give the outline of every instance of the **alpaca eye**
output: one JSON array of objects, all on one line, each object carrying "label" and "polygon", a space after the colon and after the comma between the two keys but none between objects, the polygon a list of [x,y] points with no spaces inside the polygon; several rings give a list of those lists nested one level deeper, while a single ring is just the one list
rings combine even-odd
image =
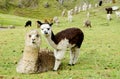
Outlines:
[{"label": "alpaca eye", "polygon": [[42,28],[41,30],[43,30]]},{"label": "alpaca eye", "polygon": [[47,28],[47,30],[50,30],[50,28]]},{"label": "alpaca eye", "polygon": [[28,36],[31,37],[31,35]]},{"label": "alpaca eye", "polygon": [[36,36],[37,37],[39,37],[38,33]]}]

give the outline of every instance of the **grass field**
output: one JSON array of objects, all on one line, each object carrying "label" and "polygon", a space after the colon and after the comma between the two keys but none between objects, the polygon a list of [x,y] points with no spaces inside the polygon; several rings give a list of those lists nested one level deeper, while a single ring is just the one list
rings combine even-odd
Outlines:
[{"label": "grass field", "polygon": [[[85,20],[86,14],[88,12],[82,12],[76,15],[74,15],[73,22],[71,23],[67,22],[67,18],[65,17],[58,17],[60,18],[60,22],[59,26],[53,25],[53,31],[56,33],[63,29],[70,27],[77,27],[81,29],[84,33],[85,38],[81,47],[81,53],[78,62],[75,66],[71,66],[71,67],[67,65],[69,61],[69,51],[66,51],[65,58],[62,62],[62,64],[59,70],[55,72],[51,71],[38,74],[20,74],[15,71],[17,63],[21,57],[24,46],[24,39],[25,35],[28,31],[32,29],[36,29],[36,27],[35,22],[31,28],[24,28],[24,23],[27,19],[31,19],[33,21],[37,20],[35,19],[19,17],[5,14],[0,14],[0,23],[4,25],[13,25],[18,26],[14,29],[12,29],[0,30],[0,79],[10,79],[120,79],[120,53],[120,17],[118,20],[115,15],[116,14],[112,14],[113,19],[111,21],[107,21],[106,19],[106,15],[104,10],[104,6],[102,7],[97,8],[99,9],[92,9],[90,12],[90,17],[92,24],[92,28],[87,28],[83,27],[83,20]],[[45,48],[47,47],[52,50],[53,50],[46,41],[46,40],[43,35],[42,37],[42,41],[41,48]]]}]

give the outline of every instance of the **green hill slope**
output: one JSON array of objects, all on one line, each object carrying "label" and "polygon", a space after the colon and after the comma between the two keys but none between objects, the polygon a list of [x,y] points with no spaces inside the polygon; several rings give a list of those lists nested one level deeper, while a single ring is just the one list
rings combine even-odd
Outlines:
[{"label": "green hill slope", "polygon": [[[36,7],[27,5],[29,4],[33,5],[31,4],[36,0],[31,1],[31,3],[25,3],[25,1],[27,2],[28,0],[24,0],[24,3],[23,3],[25,6],[21,8],[20,7],[20,3],[19,1],[21,0],[0,0],[0,12],[2,13],[11,14],[19,16],[29,17],[34,18],[46,18],[50,17],[48,18],[55,16],[60,15],[62,10],[65,8],[69,9],[70,8],[72,7],[79,2],[81,1],[77,0],[73,1],[71,0],[66,2],[65,1],[63,5],[59,4],[58,1],[54,0],[37,0],[36,5],[37,5]],[[44,6],[48,1],[49,6],[50,7],[46,8]]]}]

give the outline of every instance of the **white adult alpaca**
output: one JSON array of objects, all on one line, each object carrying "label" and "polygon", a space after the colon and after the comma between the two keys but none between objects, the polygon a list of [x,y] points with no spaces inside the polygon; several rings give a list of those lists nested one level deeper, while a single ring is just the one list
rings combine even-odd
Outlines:
[{"label": "white adult alpaca", "polygon": [[73,21],[73,17],[72,14],[73,14],[72,10],[69,10],[68,13],[68,21],[71,22]]},{"label": "white adult alpaca", "polygon": [[73,65],[76,64],[76,63],[78,59],[79,54],[79,50],[81,46],[82,42],[84,38],[84,35],[82,31],[78,28],[70,28],[63,30],[55,35],[54,34],[52,30],[52,22],[51,24],[47,23],[43,23],[39,21],[40,26],[41,30],[41,31],[44,35],[49,43],[54,49],[55,63],[53,70],[57,70],[58,69],[60,64],[61,64],[61,61],[64,57],[65,52],[68,47],[70,48],[70,58],[69,65]]},{"label": "white adult alpaca", "polygon": [[50,70],[52,70],[54,65],[55,58],[54,57],[53,52],[44,50],[40,50],[40,46],[41,40],[39,32],[37,30],[33,30],[28,33],[27,34],[25,40],[25,46],[22,58],[20,60],[18,63],[17,68],[16,66],[16,71],[19,73],[35,73],[44,72]]}]

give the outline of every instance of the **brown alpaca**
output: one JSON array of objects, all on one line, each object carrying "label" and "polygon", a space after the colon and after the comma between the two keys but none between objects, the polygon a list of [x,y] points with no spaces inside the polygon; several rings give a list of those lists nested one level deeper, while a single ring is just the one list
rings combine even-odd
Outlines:
[{"label": "brown alpaca", "polygon": [[25,42],[25,46],[22,58],[20,60],[16,68],[16,71],[19,73],[38,73],[48,71],[48,70],[52,70],[54,65],[55,59],[53,53],[54,52],[44,50],[40,50],[40,46],[41,40],[39,32],[37,30],[33,30],[31,31],[28,33],[27,33]]},{"label": "brown alpaca", "polygon": [[91,27],[89,28],[93,27],[91,25],[91,21],[87,19],[84,21],[84,26],[87,27]]}]

